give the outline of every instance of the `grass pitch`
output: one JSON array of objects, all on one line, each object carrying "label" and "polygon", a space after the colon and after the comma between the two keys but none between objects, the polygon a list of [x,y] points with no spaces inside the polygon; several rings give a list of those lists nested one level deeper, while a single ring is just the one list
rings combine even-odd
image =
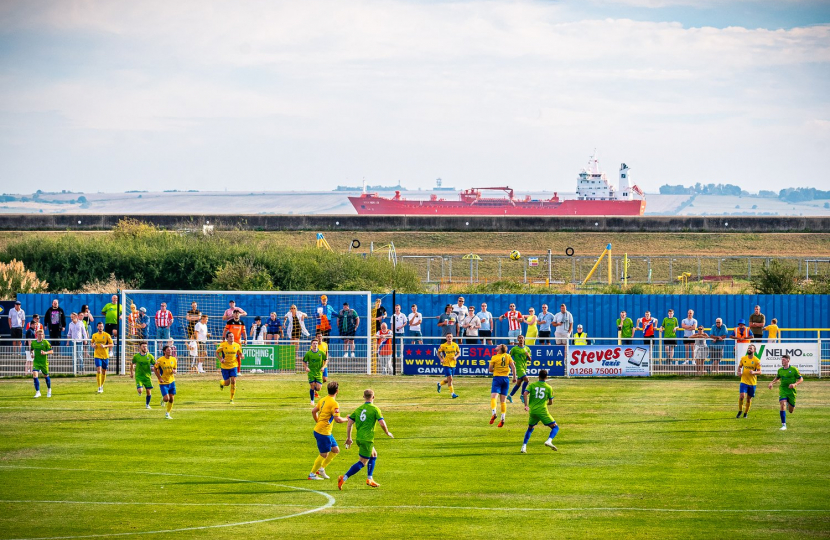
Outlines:
[{"label": "grass pitch", "polygon": [[789,430],[780,433],[776,391],[761,383],[749,419],[736,420],[738,381],[671,379],[627,380],[552,380],[556,397],[551,411],[561,427],[555,453],[542,446],[549,430],[538,426],[525,456],[519,454],[527,416],[519,404],[509,405],[506,427],[489,426],[489,379],[457,379],[457,401],[435,391],[436,378],[387,378],[342,376],[340,401],[344,416],[360,403],[363,388],[372,386],[395,439],[388,439],[377,429],[377,490],[365,485],[365,469],[338,492],[335,479],[356,460],[357,449],[344,450],[345,424],[334,427],[342,452],[327,469],[333,479],[316,483],[305,480],[316,454],[304,376],[284,377],[247,375],[241,379],[235,405],[217,388],[216,377],[179,376],[174,420],[165,422],[157,393],[148,412],[127,377],[109,377],[103,394],[97,395],[93,379],[53,379],[54,397],[34,400],[31,380],[0,381],[0,539],[138,535],[143,538],[398,538],[402,537],[469,538],[809,538],[830,536],[830,382],[809,380],[799,388],[798,409],[788,419]]}]

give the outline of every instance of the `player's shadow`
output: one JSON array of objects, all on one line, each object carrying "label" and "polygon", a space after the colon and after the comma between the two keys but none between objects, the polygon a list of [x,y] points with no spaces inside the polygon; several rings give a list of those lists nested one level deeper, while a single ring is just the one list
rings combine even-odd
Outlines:
[{"label": "player's shadow", "polygon": [[672,423],[693,422],[697,423],[704,422],[708,422],[721,421],[725,418],[694,419],[691,418],[687,419],[657,419],[641,420],[619,421],[615,423],[622,424],[630,424],[653,423]]}]

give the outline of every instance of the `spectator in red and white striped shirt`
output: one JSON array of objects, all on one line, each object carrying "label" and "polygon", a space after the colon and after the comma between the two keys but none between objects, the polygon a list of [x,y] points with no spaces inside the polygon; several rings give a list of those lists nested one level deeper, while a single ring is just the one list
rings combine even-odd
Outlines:
[{"label": "spectator in red and white striped shirt", "polygon": [[508,319],[508,335],[511,339],[510,340],[511,344],[515,343],[515,339],[523,332],[521,326],[523,321],[523,317],[522,313],[517,311],[515,305],[511,303],[508,311],[498,318],[499,320]]},{"label": "spectator in red and white striped shirt", "polygon": [[155,318],[155,322],[157,330],[157,339],[162,340],[162,339],[166,340],[170,339],[170,330],[174,318],[172,314],[167,308],[167,304],[163,302],[161,304],[161,309],[157,311]]}]

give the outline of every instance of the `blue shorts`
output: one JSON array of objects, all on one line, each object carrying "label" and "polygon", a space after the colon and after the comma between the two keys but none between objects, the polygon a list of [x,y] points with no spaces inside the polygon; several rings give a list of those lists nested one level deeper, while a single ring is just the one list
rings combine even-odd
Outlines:
[{"label": "blue shorts", "polygon": [[221,369],[223,380],[227,380],[231,378],[232,377],[237,377],[238,375],[238,368],[235,367],[230,369],[221,368]]},{"label": "blue shorts", "polygon": [[508,337],[513,338],[517,338],[520,334],[521,336],[521,329],[516,329],[514,330],[509,330],[508,335]]},{"label": "blue shorts", "polygon": [[176,395],[176,388],[175,381],[168,384],[160,384],[159,386],[162,396],[171,395]]},{"label": "blue shorts", "polygon": [[508,393],[510,382],[510,378],[506,376],[494,376],[492,380],[491,389],[491,393],[496,393],[502,395],[507,395]]},{"label": "blue shorts", "polygon": [[108,367],[109,359],[103,359],[95,358],[94,361],[95,368],[100,367],[104,370],[108,370]]},{"label": "blue shorts", "polygon": [[740,388],[739,393],[745,393],[750,399],[755,397],[756,385],[749,385],[742,382],[740,384]]},{"label": "blue shorts", "polygon": [[327,372],[327,368],[326,366],[323,370],[322,374],[324,378],[327,378],[328,374]]},{"label": "blue shorts", "polygon": [[314,433],[319,453],[327,453],[331,451],[332,447],[337,447],[338,445],[333,435],[323,435],[315,431],[312,433]]},{"label": "blue shorts", "polygon": [[422,333],[419,329],[419,331],[410,330],[410,336],[419,338],[422,337]]},{"label": "blue shorts", "polygon": [[455,368],[456,367],[452,367],[444,366],[443,371],[444,376],[447,377],[454,376]]}]

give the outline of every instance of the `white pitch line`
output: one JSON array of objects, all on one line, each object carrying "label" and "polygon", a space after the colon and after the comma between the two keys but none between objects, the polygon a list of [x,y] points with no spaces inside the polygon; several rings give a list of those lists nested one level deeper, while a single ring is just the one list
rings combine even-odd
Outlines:
[{"label": "white pitch line", "polygon": [[89,505],[112,505],[116,506],[123,505],[156,506],[192,506],[196,507],[211,506],[269,507],[302,508],[308,507],[311,505],[297,504],[244,503],[192,503],[152,502],[112,501],[78,501],[56,500],[0,500],[0,504],[66,504]]},{"label": "white pitch line", "polygon": [[206,475],[199,475],[180,473],[146,472],[138,471],[113,471],[67,468],[7,465],[0,465],[0,468],[11,469],[31,469],[68,471],[92,473],[123,474],[134,473],[161,476],[203,478],[281,487],[318,494],[326,498],[327,502],[321,506],[289,515],[241,522],[150,531],[143,531],[64,536],[11,539],[12,540],[68,540],[72,539],[110,537],[173,533],[178,532],[213,529],[233,527],[271,522],[306,515],[327,509],[335,504],[335,499],[327,493],[310,489],[275,483]]}]

